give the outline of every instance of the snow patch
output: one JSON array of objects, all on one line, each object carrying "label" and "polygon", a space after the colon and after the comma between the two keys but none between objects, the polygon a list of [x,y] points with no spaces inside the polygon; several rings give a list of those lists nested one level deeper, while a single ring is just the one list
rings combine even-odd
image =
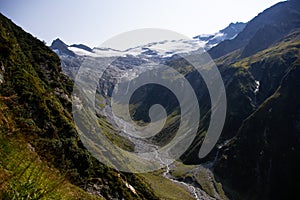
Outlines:
[{"label": "snow patch", "polygon": [[[98,56],[101,57],[124,57],[128,55],[136,56],[141,55],[148,57],[158,56],[159,57],[170,57],[176,54],[183,54],[191,52],[199,49],[200,48],[205,46],[205,42],[195,39],[188,40],[184,39],[179,39],[181,40],[166,40],[157,42],[153,42],[145,45],[139,46],[125,50],[124,51],[108,48],[94,48],[93,52]],[[77,52],[82,53],[73,48],[72,51],[74,51],[77,55]]]}]

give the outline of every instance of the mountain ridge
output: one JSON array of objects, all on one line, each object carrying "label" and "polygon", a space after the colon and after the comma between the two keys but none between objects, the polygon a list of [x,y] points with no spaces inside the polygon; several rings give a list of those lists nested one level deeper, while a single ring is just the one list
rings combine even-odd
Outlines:
[{"label": "mountain ridge", "polygon": [[[299,189],[295,181],[300,177],[297,166],[299,166],[300,161],[298,156],[300,152],[297,147],[300,141],[297,125],[298,121],[297,114],[300,110],[299,104],[297,100],[299,96],[293,92],[300,88],[299,81],[296,77],[299,75],[299,55],[300,34],[299,30],[287,36],[280,42],[276,44],[272,47],[257,54],[270,60],[260,61],[260,67],[264,66],[266,70],[278,73],[280,80],[267,80],[269,76],[264,76],[257,77],[257,65],[252,64],[250,68],[251,73],[259,79],[261,83],[260,93],[270,93],[261,100],[261,103],[257,110],[244,120],[235,137],[221,150],[219,158],[215,166],[215,172],[227,181],[228,186],[238,188],[239,194],[233,194],[232,198],[259,199],[273,199],[292,198],[296,197],[297,193],[293,192]],[[272,93],[268,92],[266,85],[271,83]],[[282,59],[281,63],[274,60],[277,56]],[[274,58],[265,57],[263,53],[268,54]],[[241,169],[247,166],[248,171]],[[293,48],[294,45],[299,47],[296,49]],[[246,178],[241,180],[241,176]]]},{"label": "mountain ridge", "polygon": [[206,41],[206,45],[207,47],[205,48],[206,50],[211,48],[217,45],[221,42],[225,40],[229,40],[233,39],[244,29],[247,24],[248,23],[239,22],[235,22],[237,23],[231,23],[225,28],[214,34],[210,34],[200,35],[193,37],[193,39],[198,39],[201,41]]},{"label": "mountain ridge", "polygon": [[[0,144],[1,154],[4,158],[0,163],[0,177],[5,177],[5,181],[0,183],[0,197],[5,197],[9,199],[18,198],[39,197],[50,198],[54,191],[57,193],[66,186],[59,183],[63,180],[67,180],[69,184],[67,188],[69,196],[58,196],[53,199],[82,199],[124,198],[129,199],[143,199],[147,196],[152,199],[157,199],[147,184],[139,177],[132,174],[126,174],[110,169],[91,156],[82,143],[76,131],[71,112],[71,94],[74,82],[62,73],[59,57],[45,44],[24,31],[0,13],[0,48],[1,72],[3,79],[0,85],[0,134],[1,140]],[[49,186],[39,180],[44,172],[34,170],[39,168],[48,170],[53,169],[61,175],[49,179],[43,176]],[[28,148],[30,152],[25,158],[29,160],[25,162],[27,166],[23,166],[22,160],[16,156],[18,149]],[[134,187],[135,193],[130,190],[129,186]],[[48,186],[54,187],[49,191]],[[17,147],[24,144],[24,148]],[[38,158],[33,156],[38,154]],[[30,162],[31,158],[35,162]],[[38,162],[42,163],[40,167]]]},{"label": "mountain ridge", "polygon": [[[68,45],[58,39],[50,46],[60,57],[60,59],[45,45],[14,25],[1,15],[0,56],[0,128],[0,149],[7,149],[7,142],[11,136],[23,141],[26,148],[37,153],[42,162],[46,161],[61,172],[68,172],[68,180],[75,186],[85,190],[88,199],[92,193],[106,198],[147,199],[164,198],[156,194],[153,185],[159,185],[158,190],[175,192],[175,187],[164,182],[167,176],[171,176],[177,184],[183,183],[190,184],[190,188],[199,187],[218,200],[218,192],[223,193],[223,188],[230,199],[247,199],[251,200],[270,199],[298,199],[300,172],[300,97],[298,93],[300,86],[300,10],[299,1],[292,0],[279,3],[267,9],[250,21],[234,39],[223,41],[209,50],[215,61],[226,87],[227,101],[227,115],[223,132],[215,148],[205,159],[199,159],[198,154],[210,120],[211,106],[209,93],[201,76],[185,59],[172,56],[166,58],[152,47],[159,44],[159,42],[132,49],[139,53],[118,58],[104,74],[104,78],[99,81],[99,105],[96,110],[100,125],[114,144],[125,147],[130,151],[134,151],[136,146],[119,134],[119,130],[108,116],[110,99],[115,85],[120,77],[125,78],[124,84],[130,83],[131,79],[143,71],[137,67],[144,63],[151,64],[162,63],[182,73],[194,89],[198,99],[201,112],[200,125],[197,136],[190,147],[180,159],[187,164],[200,164],[214,173],[217,181],[211,175],[207,178],[214,181],[202,181],[206,174],[194,165],[187,165],[176,168],[170,165],[156,173],[163,176],[146,175],[139,176],[119,172],[103,166],[86,151],[75,131],[71,113],[71,94],[73,82],[62,73],[66,73],[72,79],[86,56],[92,56],[89,47],[82,45]],[[166,144],[178,127],[179,105],[170,93],[156,86],[151,85],[137,91],[130,104],[130,110],[133,119],[140,123],[149,123],[149,107],[160,102],[165,108],[169,115],[163,130],[150,140],[156,144]],[[10,177],[7,172],[13,170],[0,162],[0,176]],[[9,183],[13,186],[15,179],[9,179]],[[100,51],[118,51],[110,49],[100,49]],[[155,93],[164,92],[157,97]],[[214,36],[207,36],[208,41]],[[14,192],[10,187],[7,192]],[[163,41],[164,44],[173,41]],[[164,185],[172,187],[166,189]]]},{"label": "mountain ridge", "polygon": [[[246,45],[251,45],[249,43],[253,35],[255,35],[258,31],[266,26],[272,27],[276,30],[275,34],[279,34],[272,37],[265,37],[265,42],[261,44],[257,43],[257,51],[262,50],[266,48],[273,43],[285,35],[292,29],[299,27],[300,22],[299,19],[299,10],[300,4],[296,1],[285,1],[276,4],[267,9],[248,22],[246,26],[242,32],[235,38],[231,41],[224,41],[219,44],[208,51],[212,58],[218,58],[223,56],[233,51],[240,49],[246,48],[252,48]],[[242,54],[242,57],[249,56],[249,53],[244,49],[244,54]],[[276,26],[273,25],[276,24]]]},{"label": "mountain ridge", "polygon": [[[200,47],[207,49],[209,49],[224,40],[228,40],[232,39],[239,33],[243,30],[247,23],[237,22],[235,23],[231,23],[226,27],[218,32],[214,34],[210,34],[206,37],[202,37],[201,35],[193,37],[193,39],[189,40],[183,40],[159,41],[153,42],[139,46],[130,48],[126,50],[121,51],[116,49],[108,48],[100,48],[96,47],[92,48],[82,44],[76,44],[68,45],[66,44],[58,38],[53,41],[50,47],[53,50],[60,56],[67,55],[67,56],[76,57],[76,55],[81,55],[92,56],[91,52],[92,53],[98,53],[94,56],[101,56],[103,53],[103,56],[118,56],[126,54],[135,56],[142,55],[146,56],[150,56],[171,57],[172,55],[191,52],[196,50]],[[78,49],[69,48],[74,47]],[[80,52],[79,50],[85,50]],[[172,49],[172,51],[168,50]]]}]

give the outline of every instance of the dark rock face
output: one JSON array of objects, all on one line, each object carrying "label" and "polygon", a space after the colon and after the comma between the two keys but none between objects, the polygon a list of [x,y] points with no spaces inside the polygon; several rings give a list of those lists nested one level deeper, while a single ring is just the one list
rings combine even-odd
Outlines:
[{"label": "dark rock face", "polygon": [[68,45],[67,45],[62,41],[58,38],[57,39],[53,41],[50,47],[52,50],[56,50],[59,55],[63,55],[64,54],[70,56],[75,57],[75,53],[71,51],[68,49]]},{"label": "dark rock face", "polygon": [[248,23],[239,22],[235,22],[237,23],[230,23],[229,26],[219,32],[226,34],[228,38],[232,38],[237,34],[238,34],[243,31],[247,24]]},{"label": "dark rock face", "polygon": [[[268,9],[249,22],[244,30],[235,39],[222,42],[208,52],[215,58],[218,58],[217,62],[226,87],[228,106],[227,119],[220,139],[219,150],[216,148],[203,162],[212,161],[215,157],[214,170],[215,174],[219,177],[229,195],[233,199],[294,199],[298,197],[300,174],[299,170],[300,164],[300,152],[299,115],[300,111],[299,96],[300,83],[298,78],[300,74],[299,64],[300,24],[300,12],[299,1],[286,1],[278,4]],[[189,163],[197,163],[197,148],[201,143],[201,137],[199,137],[183,158]],[[223,141],[228,141],[225,145],[221,145]]]},{"label": "dark rock face", "polygon": [[85,45],[81,44],[72,44],[74,45],[70,45],[70,47],[74,47],[85,50],[89,52],[92,52],[92,49],[89,47]]},{"label": "dark rock face", "polygon": [[[245,58],[244,61],[237,62],[236,66],[244,66],[253,79],[260,82],[259,89],[255,96],[257,107],[245,118],[229,143],[220,149],[219,156],[214,167],[215,172],[226,186],[231,198],[236,199],[292,199],[298,197],[299,186],[300,174],[299,170],[300,162],[300,151],[299,146],[300,142],[299,127],[298,129],[300,107],[299,100],[300,96],[297,92],[300,88],[299,76],[300,71],[299,64],[300,63],[299,56],[300,32],[298,30],[280,39],[280,42],[274,44],[268,49]],[[233,112],[230,108],[230,97],[234,94],[228,93],[229,105],[229,112]],[[241,111],[240,105],[234,104],[238,106],[237,110]],[[240,93],[240,97],[245,96]]]},{"label": "dark rock face", "polygon": [[297,183],[300,177],[299,169],[300,165],[300,158],[299,160],[300,151],[299,144],[300,140],[299,129],[296,128],[299,121],[300,106],[299,95],[293,92],[300,89],[300,83],[299,79],[300,71],[299,67],[294,67],[285,77],[282,81],[282,85],[269,100],[265,102],[263,106],[246,120],[241,127],[235,140],[236,141],[224,148],[222,156],[217,163],[214,171],[227,182],[235,191],[239,191],[239,195],[232,195],[236,198],[251,199],[292,199],[296,197],[300,188]]}]

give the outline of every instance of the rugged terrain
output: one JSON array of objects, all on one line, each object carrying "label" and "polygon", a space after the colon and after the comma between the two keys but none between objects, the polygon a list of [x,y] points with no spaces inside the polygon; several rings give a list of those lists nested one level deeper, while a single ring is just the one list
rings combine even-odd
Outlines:
[{"label": "rugged terrain", "polygon": [[[193,40],[159,41],[125,50],[97,48],[92,49],[82,44],[68,45],[58,39],[51,44],[52,50],[1,15],[0,56],[1,65],[0,70],[0,155],[0,196],[10,199],[31,196],[38,198],[71,199],[76,198],[95,199],[99,198],[114,199],[286,199],[296,199],[298,195],[300,176],[299,170],[300,166],[300,103],[299,94],[300,84],[299,53],[300,43],[300,3],[295,0],[291,0],[276,4],[258,15],[246,24],[240,23],[233,24],[214,35],[196,36]],[[125,133],[133,128],[121,119],[121,127],[114,122],[110,105],[112,92],[119,79],[128,85],[146,69],[141,66],[146,64],[150,68],[158,64],[164,64],[180,72],[188,80],[195,92],[200,103],[201,116],[197,135],[192,144],[176,163],[168,164],[161,160],[162,169],[149,173],[137,174],[123,173],[104,166],[87,151],[80,140],[72,118],[71,97],[73,82],[80,67],[87,58],[95,60],[97,56],[106,59],[117,58],[105,73],[97,88],[96,111],[100,127],[111,142],[129,152],[142,151],[158,148],[168,142],[179,127],[180,107],[174,95],[169,91],[154,84],[143,87],[135,93],[130,103],[131,116],[139,124],[149,123],[148,109],[155,104],[162,104],[166,109],[168,118],[161,132],[156,136],[143,140],[130,137]],[[209,155],[202,159],[197,156],[207,131],[212,107],[208,90],[203,79],[189,62],[177,55],[197,54],[199,46],[206,49],[214,60],[221,74],[226,89],[227,103],[227,114],[224,128],[216,146]],[[173,45],[172,51],[163,51],[161,47]],[[89,126],[89,119],[82,119],[84,125]]]},{"label": "rugged terrain", "polygon": [[[201,164],[211,170],[222,183],[226,193],[231,199],[273,199],[292,198],[297,195],[299,175],[297,169],[299,165],[299,128],[299,115],[298,98],[299,82],[297,78],[299,62],[299,46],[300,10],[298,1],[289,1],[279,3],[261,13],[246,24],[238,35],[230,40],[220,41],[220,44],[213,46],[208,51],[215,61],[221,73],[226,89],[228,107],[226,121],[222,134],[216,147],[206,158],[199,160],[198,152],[204,138],[210,118],[210,104],[208,92],[203,81],[197,72],[193,70],[189,63],[173,54],[163,58],[154,52],[146,51],[150,57],[135,55],[128,55],[119,59],[119,64],[111,72],[116,79],[109,79],[100,83],[102,94],[104,98],[109,98],[118,77],[116,74],[123,74],[127,70],[133,71],[144,62],[155,63],[159,62],[175,68],[185,75],[186,79],[190,82],[197,94],[199,102],[204,102],[199,106],[202,112],[199,133],[192,145],[181,158],[187,164]],[[147,108],[156,103],[160,103],[167,107],[169,114],[173,114],[161,134],[153,140],[158,143],[166,141],[176,129],[176,114],[178,114],[178,105],[172,95],[167,92],[153,99],[154,94],[161,92],[162,88],[155,86],[149,86],[137,94],[132,102],[133,111],[132,115],[134,119],[143,123],[148,121]],[[63,62],[68,66],[69,60],[73,56],[61,57]],[[77,61],[78,68],[81,62]],[[191,182],[196,182],[194,177]],[[186,180],[180,176],[180,180]],[[195,38],[204,39],[200,36]],[[191,53],[195,50],[190,48]],[[143,55],[145,51],[140,51]]]},{"label": "rugged terrain", "polygon": [[1,24],[0,29],[1,34],[0,57],[1,65],[0,102],[1,106],[0,119],[1,147],[0,145],[1,159],[0,166],[1,186],[0,197],[6,199],[17,199],[29,197],[33,199],[46,199],[53,198],[57,199],[110,198],[142,199],[147,198],[156,199],[148,184],[144,182],[143,178],[130,174],[121,173],[106,167],[94,158],[90,154],[83,146],[76,132],[71,113],[71,94],[73,83],[67,76],[62,73],[59,58],[50,48],[14,24],[1,14],[0,19]]}]

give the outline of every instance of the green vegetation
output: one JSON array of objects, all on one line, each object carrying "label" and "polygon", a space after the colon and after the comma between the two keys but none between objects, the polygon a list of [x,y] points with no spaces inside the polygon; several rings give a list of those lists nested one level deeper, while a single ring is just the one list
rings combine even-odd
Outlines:
[{"label": "green vegetation", "polygon": [[130,152],[134,151],[134,143],[132,142],[128,139],[124,137],[121,137],[115,130],[109,122],[103,116],[99,116],[99,124],[101,128],[101,129],[105,135],[112,143],[125,150]]},{"label": "green vegetation", "polygon": [[[86,150],[79,137],[72,119],[70,95],[74,85],[69,78],[61,73],[60,61],[56,54],[42,43],[4,17],[0,15],[0,188],[0,198],[13,199],[114,199],[192,199],[191,194],[183,187],[162,176],[161,171],[138,175],[119,172],[103,165]],[[226,121],[220,141],[231,139],[221,150],[213,169],[218,180],[206,169],[193,165],[177,165],[170,173],[179,180],[192,180],[210,195],[220,199],[226,199],[223,189],[234,198],[258,199],[287,198],[292,199],[299,189],[299,162],[300,101],[298,93],[300,86],[299,80],[300,30],[296,30],[264,50],[252,49],[243,54],[244,49],[238,49],[216,60],[226,87],[228,106]],[[151,105],[161,103],[166,109],[169,116],[162,132],[152,139],[158,144],[162,145],[168,142],[178,128],[179,104],[171,93],[153,85],[140,91],[148,91],[146,95],[137,94],[130,107],[133,118],[141,124],[149,123],[148,111]],[[201,118],[198,136],[182,158],[187,163],[199,163],[198,151],[206,132],[210,117],[209,95],[203,81],[184,59],[174,59],[167,63],[185,75],[195,90],[200,104]],[[128,151],[134,151],[134,143],[120,136],[109,122],[103,117],[99,117],[98,122],[104,133],[110,141]],[[105,107],[104,99],[98,98],[100,109]],[[89,126],[89,119],[81,119],[85,128]],[[254,92],[257,86],[256,81],[260,82],[259,92]],[[211,160],[215,154],[214,150],[206,159]],[[156,93],[164,93],[155,99]]]},{"label": "green vegetation", "polygon": [[47,163],[41,161],[31,145],[24,140],[22,135],[7,137],[1,133],[0,138],[0,150],[1,154],[0,163],[0,175],[1,179],[0,184],[0,195],[1,199],[58,199],[56,200],[65,199],[103,199],[99,196],[93,196],[78,187],[73,185],[68,181],[66,180],[65,176],[61,175],[58,170],[48,167]]},{"label": "green vegetation", "polygon": [[194,197],[181,185],[175,183],[168,179],[161,176],[161,174],[152,173],[148,173],[147,174],[143,174],[139,175],[142,176],[145,180],[148,183],[155,193],[155,195],[159,197],[159,199],[168,199],[172,200],[183,199],[189,200],[187,199],[194,199]]},{"label": "green vegetation", "polygon": [[[286,198],[291,199],[295,197],[299,188],[298,180],[300,176],[299,171],[299,150],[298,146],[299,138],[299,129],[297,123],[299,123],[299,94],[295,91],[299,91],[300,86],[299,82],[300,44],[300,30],[295,30],[267,49],[246,58],[231,63],[231,66],[238,71],[243,71],[246,73],[239,75],[260,81],[260,87],[258,92],[255,97],[249,98],[252,104],[256,103],[256,108],[249,113],[239,125],[239,129],[235,131],[234,137],[225,147],[215,167],[215,172],[221,180],[226,190],[231,197],[235,199],[279,199]],[[243,84],[242,88],[247,90],[252,85]],[[237,111],[241,109],[238,104],[233,104],[237,107]],[[230,108],[229,112],[233,112]],[[238,79],[242,80],[240,76]]]},{"label": "green vegetation", "polygon": [[[12,141],[9,147],[13,153],[21,151],[29,144],[35,149],[34,154],[21,154],[17,157],[18,153],[8,154],[6,158],[7,163],[0,163],[1,168],[0,175],[6,177],[8,181],[3,186],[2,195],[7,195],[11,198],[18,197],[14,195],[28,195],[33,199],[37,197],[70,199],[77,198],[94,199],[93,195],[86,194],[82,189],[92,194],[98,194],[106,198],[142,199],[146,198],[151,199],[156,198],[144,181],[133,174],[122,174],[103,165],[89,154],[81,142],[75,129],[71,113],[71,93],[73,85],[69,78],[61,73],[60,61],[56,54],[41,42],[15,25],[10,21],[0,14],[0,62],[1,66],[0,101],[1,105],[0,122],[2,143],[4,150],[6,141]],[[124,179],[136,189],[136,195],[126,186]],[[61,195],[66,191],[59,192],[60,189],[71,190],[67,193],[75,194],[71,197]],[[57,171],[57,175],[49,176],[51,169]],[[18,147],[22,143],[24,147]],[[126,145],[130,149],[130,144]],[[46,188],[45,183],[49,183]],[[2,152],[1,156],[6,155]],[[68,183],[69,187],[64,186]],[[11,167],[17,165],[20,167]],[[57,196],[53,196],[54,192]]]}]

